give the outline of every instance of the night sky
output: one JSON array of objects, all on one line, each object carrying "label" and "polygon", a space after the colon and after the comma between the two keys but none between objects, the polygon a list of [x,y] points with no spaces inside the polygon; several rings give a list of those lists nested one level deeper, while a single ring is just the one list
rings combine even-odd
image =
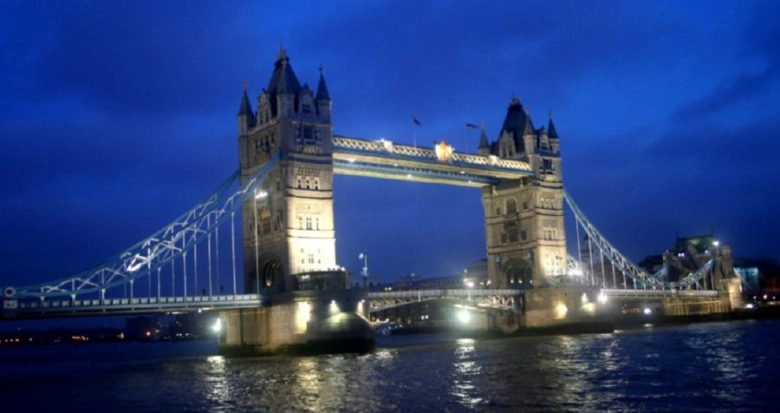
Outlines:
[{"label": "night sky", "polygon": [[[496,139],[509,101],[515,94],[530,111],[536,126],[545,125],[550,110],[560,136],[565,186],[604,235],[633,261],[669,248],[679,236],[713,233],[739,256],[780,258],[778,239],[780,127],[780,2],[576,1],[503,2],[401,1],[306,2],[293,6],[285,2],[78,1],[34,2],[21,0],[0,3],[0,285],[24,285],[60,278],[96,265],[158,229],[208,195],[238,167],[236,114],[244,80],[253,100],[268,82],[281,42],[300,81],[316,88],[319,66],[323,64],[334,108],[334,134],[412,143],[412,116],[420,120],[415,141],[426,146],[443,137],[459,151],[476,152],[479,132],[463,124],[483,122],[491,139]],[[358,252],[367,251],[373,279],[393,280],[409,272],[436,277],[460,272],[466,264],[486,255],[479,190],[474,189],[340,176],[334,180],[338,263],[359,273]]]}]

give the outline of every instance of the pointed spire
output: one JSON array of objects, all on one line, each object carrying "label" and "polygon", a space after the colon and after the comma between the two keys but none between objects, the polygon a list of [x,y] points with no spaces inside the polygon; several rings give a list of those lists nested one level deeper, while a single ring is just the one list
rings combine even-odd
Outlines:
[{"label": "pointed spire", "polygon": [[328,91],[324,76],[324,67],[320,64],[320,77],[316,94],[316,100],[330,100],[329,91]]},{"label": "pointed spire", "polygon": [[243,83],[243,92],[238,113],[238,115],[247,115],[251,116],[253,112],[249,100],[247,92],[247,83],[245,80]]},{"label": "pointed spire", "polygon": [[552,115],[552,111],[549,112],[548,131],[548,137],[551,139],[559,139],[558,135],[553,122]]},{"label": "pointed spire", "polygon": [[479,148],[481,149],[486,148],[484,149],[489,148],[489,143],[484,127],[484,125],[481,125]]}]

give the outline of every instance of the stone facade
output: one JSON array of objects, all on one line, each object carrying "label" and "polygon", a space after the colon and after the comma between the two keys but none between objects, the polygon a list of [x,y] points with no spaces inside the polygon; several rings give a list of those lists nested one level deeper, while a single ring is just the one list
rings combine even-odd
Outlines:
[{"label": "stone facade", "polygon": [[292,291],[296,284],[295,275],[310,272],[334,270],[336,266],[333,204],[332,127],[331,115],[332,105],[322,72],[315,95],[306,83],[301,87],[283,48],[277,58],[269,84],[258,96],[256,102],[257,112],[253,111],[245,89],[238,113],[238,143],[242,179],[247,179],[275,153],[280,152],[280,163],[252,197],[247,199],[243,207],[244,236],[243,245],[245,287],[248,292],[259,291],[277,293]]},{"label": "stone facade", "polygon": [[485,218],[488,260],[488,270],[491,288],[518,288],[527,289],[545,285],[547,277],[561,275],[566,271],[567,258],[563,205],[563,184],[558,136],[551,118],[547,128],[535,129],[529,117],[518,100],[514,97],[510,103],[501,133],[495,142],[489,143],[483,133],[480,145],[480,154],[525,161],[531,165],[533,172],[532,176],[515,180],[510,180],[482,188],[482,200]]}]

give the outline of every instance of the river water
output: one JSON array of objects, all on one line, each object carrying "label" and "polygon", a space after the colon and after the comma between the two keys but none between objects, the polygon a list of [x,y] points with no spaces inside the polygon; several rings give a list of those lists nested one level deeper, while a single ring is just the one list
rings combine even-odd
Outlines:
[{"label": "river water", "polygon": [[144,412],[148,411],[237,412],[341,411],[345,412],[514,411],[750,411],[775,410],[779,366],[780,320],[691,324],[620,331],[611,334],[490,339],[468,339],[443,336],[383,336],[376,351],[370,354],[228,359],[216,355],[216,343],[212,341],[26,346],[0,346],[0,411],[69,411]]}]

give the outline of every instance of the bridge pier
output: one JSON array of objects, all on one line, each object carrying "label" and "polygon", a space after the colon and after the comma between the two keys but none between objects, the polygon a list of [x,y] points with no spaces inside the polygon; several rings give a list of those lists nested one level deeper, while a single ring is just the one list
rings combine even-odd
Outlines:
[{"label": "bridge pier", "polygon": [[245,356],[281,353],[320,353],[361,352],[370,351],[374,345],[374,337],[373,330],[364,316],[364,301],[365,293],[357,290],[344,290],[340,291],[301,291],[275,296],[272,305],[258,308],[229,310],[219,313],[223,331],[220,336],[220,353],[227,355],[236,355]]},{"label": "bridge pier", "polygon": [[600,288],[585,286],[561,286],[554,287],[533,289],[526,292],[521,319],[521,327],[528,328],[550,328],[565,327],[580,328],[596,324],[610,324],[609,308],[599,298]]}]

